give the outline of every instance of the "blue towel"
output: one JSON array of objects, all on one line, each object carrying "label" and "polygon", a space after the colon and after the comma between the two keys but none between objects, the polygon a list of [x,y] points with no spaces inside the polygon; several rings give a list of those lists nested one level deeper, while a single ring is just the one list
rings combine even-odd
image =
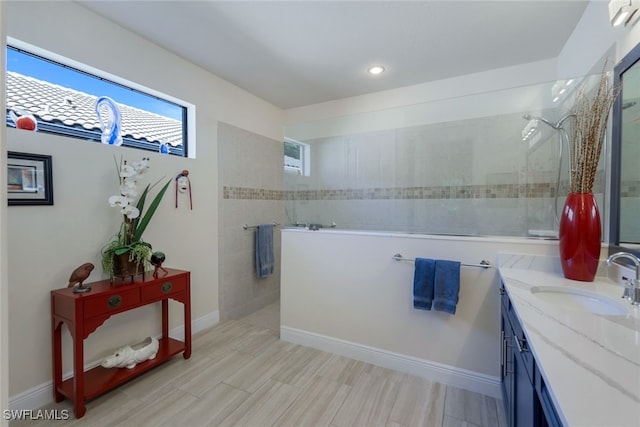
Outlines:
[{"label": "blue towel", "polygon": [[266,277],[273,273],[274,269],[274,264],[273,231],[274,227],[273,224],[263,224],[257,226],[256,233],[256,275],[261,278]]},{"label": "blue towel", "polygon": [[415,309],[431,310],[434,293],[434,285],[435,261],[431,259],[421,258],[416,258],[415,264],[413,296],[414,296],[413,304]]},{"label": "blue towel", "polygon": [[435,270],[433,308],[434,310],[443,311],[451,314],[455,314],[457,304],[459,297],[460,273],[460,262],[443,260],[435,260]]}]

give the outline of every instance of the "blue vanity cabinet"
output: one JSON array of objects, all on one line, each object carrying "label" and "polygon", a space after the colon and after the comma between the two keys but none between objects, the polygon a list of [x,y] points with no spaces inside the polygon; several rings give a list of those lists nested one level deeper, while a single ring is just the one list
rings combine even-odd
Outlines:
[{"label": "blue vanity cabinet", "polygon": [[536,402],[535,389],[522,354],[525,350],[521,341],[516,341],[520,338],[517,333],[521,332],[518,323],[515,327],[509,315],[510,303],[505,291],[503,297],[501,323],[502,323],[501,334],[502,339],[501,356],[501,375],[503,399],[507,421],[510,427],[536,427],[540,426],[536,410]]},{"label": "blue vanity cabinet", "polygon": [[515,313],[510,300],[503,285],[500,289],[501,297],[501,376],[503,399],[508,425],[512,427],[561,427],[557,413],[550,398],[548,390],[538,369],[532,353],[529,349],[528,344],[521,325]]},{"label": "blue vanity cabinet", "polygon": [[563,426],[557,413],[554,405],[549,394],[549,391],[544,380],[538,370],[536,370],[535,385],[536,392],[540,403],[540,408],[543,412],[542,421],[542,427],[561,427]]}]

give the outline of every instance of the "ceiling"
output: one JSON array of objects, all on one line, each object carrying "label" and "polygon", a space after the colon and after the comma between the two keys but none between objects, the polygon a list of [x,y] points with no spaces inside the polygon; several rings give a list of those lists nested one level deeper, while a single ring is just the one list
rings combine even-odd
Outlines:
[{"label": "ceiling", "polygon": [[[589,1],[523,1],[456,1],[184,1],[112,1],[78,0],[82,5],[279,107],[285,109],[535,61],[557,57],[584,12]],[[378,76],[369,76],[366,69],[373,64],[384,64],[386,72]]]}]

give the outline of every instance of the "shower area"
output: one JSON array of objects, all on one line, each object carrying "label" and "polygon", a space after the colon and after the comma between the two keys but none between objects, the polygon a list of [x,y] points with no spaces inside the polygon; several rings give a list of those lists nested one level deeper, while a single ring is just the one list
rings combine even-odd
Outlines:
[{"label": "shower area", "polygon": [[[570,110],[575,97],[589,92],[600,76],[576,78],[459,97],[371,112],[290,125],[284,130],[288,142],[298,145],[300,154],[295,167],[285,168],[285,221],[287,225],[335,226],[340,229],[475,236],[489,235],[546,238],[557,238],[558,220],[569,186],[568,146],[571,136]],[[604,169],[600,166],[594,190],[599,206],[604,206]]]}]

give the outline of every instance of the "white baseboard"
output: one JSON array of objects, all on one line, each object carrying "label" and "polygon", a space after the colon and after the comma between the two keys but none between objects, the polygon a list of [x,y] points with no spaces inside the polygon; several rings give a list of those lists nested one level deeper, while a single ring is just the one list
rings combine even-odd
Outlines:
[{"label": "white baseboard", "polygon": [[[201,331],[212,327],[219,323],[220,319],[219,315],[219,311],[215,311],[200,317],[192,321],[192,334],[196,334],[196,333]],[[169,336],[174,339],[180,340],[184,340],[184,327],[185,326],[181,325],[174,328],[169,331]]]},{"label": "white baseboard", "polygon": [[[27,410],[40,408],[53,402],[53,386],[52,382],[47,382],[29,389],[9,398],[9,410]],[[192,321],[192,335],[214,326],[219,322],[219,311],[215,311],[193,320]],[[170,330],[168,335],[172,338],[180,340],[184,340],[184,325],[180,325]],[[98,365],[102,361],[95,361],[85,364],[85,370],[90,369]],[[67,379],[73,376],[73,372],[71,371],[63,374],[63,379]]]},{"label": "white baseboard", "polygon": [[322,350],[409,374],[435,381],[455,387],[479,393],[499,399],[502,399],[499,377],[492,376],[405,355],[396,353],[381,349],[318,334],[281,325],[280,336],[282,340]]}]

